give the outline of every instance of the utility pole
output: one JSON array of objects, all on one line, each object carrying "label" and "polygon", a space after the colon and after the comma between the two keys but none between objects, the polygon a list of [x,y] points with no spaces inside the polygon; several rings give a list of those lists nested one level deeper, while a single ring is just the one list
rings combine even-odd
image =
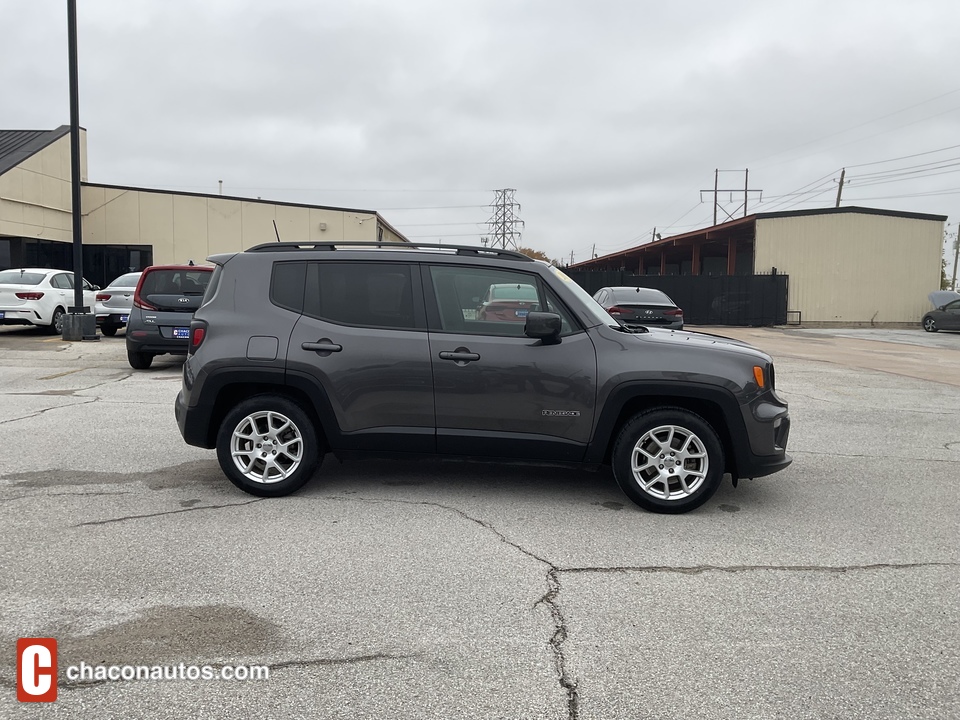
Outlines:
[{"label": "utility pole", "polygon": [[70,341],[99,340],[96,330],[96,317],[91,308],[84,305],[83,288],[82,227],[79,107],[78,90],[77,13],[76,0],[67,0],[70,112],[71,194],[74,301],[63,318],[61,333],[62,340]]},{"label": "utility pole", "polygon": [[575,252],[571,251],[569,265],[573,265],[574,259],[574,253]]},{"label": "utility pole", "polygon": [[957,237],[954,242],[954,259],[951,284],[951,288],[955,291],[957,290],[957,281],[958,259],[960,259],[960,225],[958,225]]},{"label": "utility pole", "polygon": [[594,242],[591,255],[591,259],[595,258],[597,257],[596,252],[596,245]]},{"label": "utility pole", "polygon": [[839,182],[837,195],[835,207],[839,208],[840,207],[842,191],[844,185],[845,175],[845,168],[843,168],[841,174]]},{"label": "utility pole", "polygon": [[499,247],[506,250],[509,246],[516,250],[520,247],[520,240],[524,223],[518,216],[520,205],[514,201],[516,190],[508,188],[495,191],[495,198],[493,206],[493,215],[487,222],[491,229],[491,248]]},{"label": "utility pole", "polygon": [[[702,201],[702,193],[708,192],[712,192],[714,201],[713,221],[713,225],[717,225],[718,215],[717,210],[722,209],[728,220],[734,220],[734,215],[740,208],[735,209],[733,214],[729,213],[719,205],[719,193],[723,192],[736,193],[741,193],[741,188],[719,189],[719,169],[715,169],[715,182],[713,190],[700,190]],[[748,181],[749,173],[749,169],[744,169],[745,181],[742,189],[744,200],[742,205],[744,218],[747,214],[748,198],[749,193],[754,192],[761,193],[762,198],[762,190],[754,189],[750,189]],[[740,171],[725,171],[723,172],[741,172]]]}]

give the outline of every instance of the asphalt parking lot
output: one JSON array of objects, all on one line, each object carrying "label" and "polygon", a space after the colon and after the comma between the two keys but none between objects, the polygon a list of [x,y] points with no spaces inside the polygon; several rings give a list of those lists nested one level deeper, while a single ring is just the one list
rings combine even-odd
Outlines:
[{"label": "asphalt parking lot", "polygon": [[[0,338],[0,569],[0,717],[637,718],[958,718],[960,708],[960,333],[778,329],[710,329],[750,341],[775,356],[779,391],[791,404],[791,467],[774,477],[725,485],[705,507],[681,517],[640,512],[621,494],[609,472],[449,463],[324,462],[317,478],[296,496],[268,501],[241,494],[222,477],[213,452],[184,445],[172,416],[181,362],[160,357],[150,371],[132,371],[126,363],[122,336],[69,344],[31,330],[4,328]],[[68,681],[61,670],[82,661],[88,664],[268,665],[271,677],[261,681]],[[59,640],[61,677],[57,703],[27,707],[15,701],[14,645],[17,637],[51,637]]]}]

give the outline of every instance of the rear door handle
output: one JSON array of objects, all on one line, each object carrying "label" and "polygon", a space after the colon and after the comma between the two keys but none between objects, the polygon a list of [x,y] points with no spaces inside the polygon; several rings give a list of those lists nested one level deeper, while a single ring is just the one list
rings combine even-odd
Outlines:
[{"label": "rear door handle", "polygon": [[325,354],[336,352],[340,352],[342,349],[342,345],[334,343],[330,340],[326,338],[322,338],[316,342],[304,342],[300,345],[302,349],[308,351],[314,351],[318,353]]},{"label": "rear door handle", "polygon": [[454,351],[442,351],[438,354],[441,359],[454,361],[462,365],[472,361],[476,361],[480,359],[480,355],[476,353],[471,352],[466,348],[458,348]]}]

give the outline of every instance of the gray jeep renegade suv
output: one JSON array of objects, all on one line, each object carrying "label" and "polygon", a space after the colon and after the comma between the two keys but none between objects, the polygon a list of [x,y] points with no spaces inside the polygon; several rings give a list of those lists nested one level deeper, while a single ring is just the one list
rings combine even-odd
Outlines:
[{"label": "gray jeep renegade suv", "polygon": [[[609,464],[623,492],[642,508],[676,514],[697,508],[714,494],[726,472],[735,479],[769,475],[792,462],[785,451],[790,423],[786,404],[775,392],[772,358],[744,343],[711,335],[623,326],[557,268],[515,252],[471,247],[346,242],[342,243],[272,243],[209,258],[215,265],[212,280],[190,326],[190,344],[175,414],[186,443],[216,450],[223,473],[240,489],[259,496],[280,496],[296,491],[310,479],[327,451],[338,456],[451,456],[517,462],[574,464],[593,468]],[[497,295],[506,287],[518,287],[523,297],[489,313],[490,289]]]}]

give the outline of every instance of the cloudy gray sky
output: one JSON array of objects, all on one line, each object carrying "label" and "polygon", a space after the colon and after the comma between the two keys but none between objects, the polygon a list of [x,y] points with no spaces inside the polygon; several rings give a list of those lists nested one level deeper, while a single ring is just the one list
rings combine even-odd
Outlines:
[{"label": "cloudy gray sky", "polygon": [[[842,203],[948,215],[954,233],[960,210],[960,4],[956,0],[740,2],[613,0],[574,1],[329,0],[78,0],[81,124],[88,128],[89,180],[96,182],[215,193],[222,179],[225,194],[376,210],[410,238],[476,245],[487,234],[495,188],[515,188],[525,244],[558,259],[579,261],[649,240],[654,227],[665,237],[712,223],[712,188],[717,167],[722,188],[742,188],[749,167],[750,203],[750,212],[833,206],[841,167],[848,168]],[[0,129],[50,129],[69,122],[65,0],[0,0]],[[722,196],[725,211],[738,215],[742,194]]]}]

